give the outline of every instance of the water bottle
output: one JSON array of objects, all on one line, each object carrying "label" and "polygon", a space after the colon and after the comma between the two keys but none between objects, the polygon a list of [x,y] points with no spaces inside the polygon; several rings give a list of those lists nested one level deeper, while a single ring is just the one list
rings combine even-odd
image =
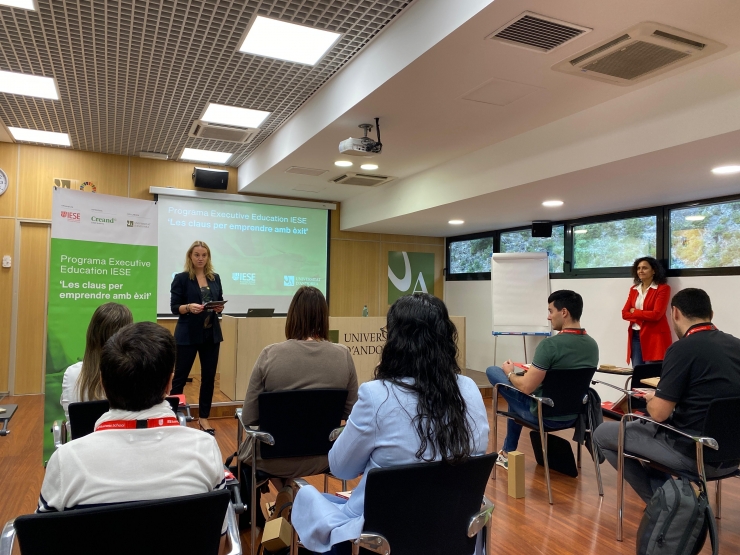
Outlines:
[{"label": "water bottle", "polygon": [[368,317],[369,315],[368,309],[366,304],[363,308],[362,315],[364,317]]}]

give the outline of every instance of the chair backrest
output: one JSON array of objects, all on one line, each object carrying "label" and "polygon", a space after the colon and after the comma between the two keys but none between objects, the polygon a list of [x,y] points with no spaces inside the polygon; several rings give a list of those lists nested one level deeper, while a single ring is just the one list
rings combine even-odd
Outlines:
[{"label": "chair backrest", "polygon": [[426,555],[473,554],[475,547],[475,538],[467,538],[467,530],[471,517],[479,511],[489,477],[496,458],[496,453],[477,457],[472,457],[460,464],[452,465],[442,462],[412,464],[369,470],[367,477],[364,505],[364,531],[382,534],[388,541],[393,555]]},{"label": "chair backrest", "polygon": [[258,396],[260,430],[270,433],[276,442],[274,446],[260,444],[260,454],[263,459],[269,459],[321,455],[327,454],[331,448],[329,437],[332,430],[340,426],[348,393],[347,389],[307,389],[301,390],[266,392]]},{"label": "chair backrest", "polygon": [[547,372],[542,385],[542,397],[547,397],[553,400],[554,407],[543,405],[543,418],[579,414],[585,411],[587,406],[584,402],[584,397],[587,396],[591,381],[597,368],[587,368],[572,370],[552,370]]},{"label": "chair backrest", "polygon": [[165,398],[168,403],[169,403],[170,407],[175,414],[177,414],[179,407],[179,398],[174,396],[169,396]]},{"label": "chair backrest", "polygon": [[715,438],[719,446],[718,450],[705,447],[703,451],[705,463],[714,463],[732,461],[740,461],[740,434],[736,431],[740,423],[740,397],[731,397],[733,398],[715,399],[710,402],[704,422],[703,436]]},{"label": "chair backrest", "polygon": [[152,554],[173,553],[180,555],[214,555],[218,554],[221,531],[230,494],[227,489],[202,494],[159,500],[115,504],[53,513],[19,516],[14,523],[22,555],[45,555],[51,553],[73,553],[77,555],[96,555],[102,553],[109,555]]},{"label": "chair backrest", "polygon": [[[646,387],[645,384],[640,383],[642,379],[660,377],[662,366],[662,361],[659,362],[656,362],[640,364],[634,367],[631,381],[631,388],[637,388]],[[634,396],[631,401],[632,410],[646,411],[646,404],[645,400]]]},{"label": "chair backrest", "polygon": [[106,399],[97,401],[77,402],[69,404],[69,421],[71,429],[71,439],[73,440],[87,435],[93,432],[95,423],[103,414],[109,410],[109,403]]}]

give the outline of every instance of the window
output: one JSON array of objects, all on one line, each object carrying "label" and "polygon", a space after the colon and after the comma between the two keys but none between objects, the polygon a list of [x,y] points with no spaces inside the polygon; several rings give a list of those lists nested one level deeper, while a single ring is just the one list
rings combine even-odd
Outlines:
[{"label": "window", "polygon": [[691,207],[670,210],[670,269],[699,268],[716,268],[740,266],[740,201]]},{"label": "window", "polygon": [[553,226],[552,236],[548,238],[537,238],[531,237],[531,228],[515,231],[500,233],[500,253],[506,253],[529,252],[548,252],[550,273],[563,273],[564,249],[564,226]]},{"label": "window", "polygon": [[577,269],[622,267],[631,266],[636,258],[644,256],[656,257],[657,215],[648,216],[579,225],[573,227],[573,252],[574,262],[573,267]]},{"label": "window", "polygon": [[483,238],[453,242],[449,243],[450,256],[449,267],[449,273],[454,274],[489,272],[491,271],[491,265],[490,261],[493,251],[493,237],[485,237]]}]

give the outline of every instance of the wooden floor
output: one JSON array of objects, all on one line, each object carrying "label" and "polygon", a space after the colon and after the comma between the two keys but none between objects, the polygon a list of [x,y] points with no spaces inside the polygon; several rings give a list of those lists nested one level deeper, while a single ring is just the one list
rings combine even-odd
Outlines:
[{"label": "wooden floor", "polygon": [[[519,448],[526,456],[526,498],[517,500],[507,496],[506,471],[498,471],[496,480],[490,480],[486,493],[495,505],[491,537],[493,552],[536,554],[633,554],[635,550],[634,538],[644,506],[631,489],[626,486],[625,542],[615,541],[616,511],[616,472],[606,462],[602,467],[605,495],[602,500],[598,495],[594,470],[590,458],[585,456],[581,475],[574,479],[552,471],[554,506],[548,504],[542,468],[536,466],[528,434],[523,433]],[[0,438],[0,525],[12,517],[34,511],[44,471],[41,465],[41,451],[43,396],[5,397],[0,403],[18,403],[19,408],[10,424],[11,434]],[[740,479],[728,479],[723,484],[723,517],[719,522],[721,554],[740,553]],[[236,422],[233,418],[211,419],[222,454],[226,457],[235,451]],[[249,532],[242,535],[243,553],[249,553]],[[499,446],[505,436],[505,424],[501,422],[499,428]],[[341,482],[330,480],[330,491],[337,491]],[[308,479],[318,487],[322,487],[323,478]],[[702,553],[711,553],[708,543]],[[486,400],[490,416],[491,402]],[[562,436],[570,439],[570,434],[564,432]]]}]

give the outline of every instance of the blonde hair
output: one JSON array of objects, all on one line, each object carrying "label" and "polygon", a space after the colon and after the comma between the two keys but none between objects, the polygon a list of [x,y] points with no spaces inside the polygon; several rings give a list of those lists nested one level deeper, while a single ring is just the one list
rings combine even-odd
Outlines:
[{"label": "blonde hair", "polygon": [[195,241],[188,250],[186,254],[185,265],[184,270],[187,271],[191,280],[196,279],[195,269],[192,262],[192,255],[194,248],[199,247],[205,248],[209,257],[204,267],[204,274],[207,280],[214,281],[215,279],[215,272],[211,260],[211,253],[210,249],[206,243],[202,241]]},{"label": "blonde hair", "polygon": [[108,339],[125,326],[133,323],[133,317],[129,308],[121,304],[110,302],[99,306],[95,311],[88,326],[86,337],[86,346],[81,371],[77,383],[78,396],[80,400],[89,401],[105,399],[105,394],[101,383],[100,364],[102,349]]}]

